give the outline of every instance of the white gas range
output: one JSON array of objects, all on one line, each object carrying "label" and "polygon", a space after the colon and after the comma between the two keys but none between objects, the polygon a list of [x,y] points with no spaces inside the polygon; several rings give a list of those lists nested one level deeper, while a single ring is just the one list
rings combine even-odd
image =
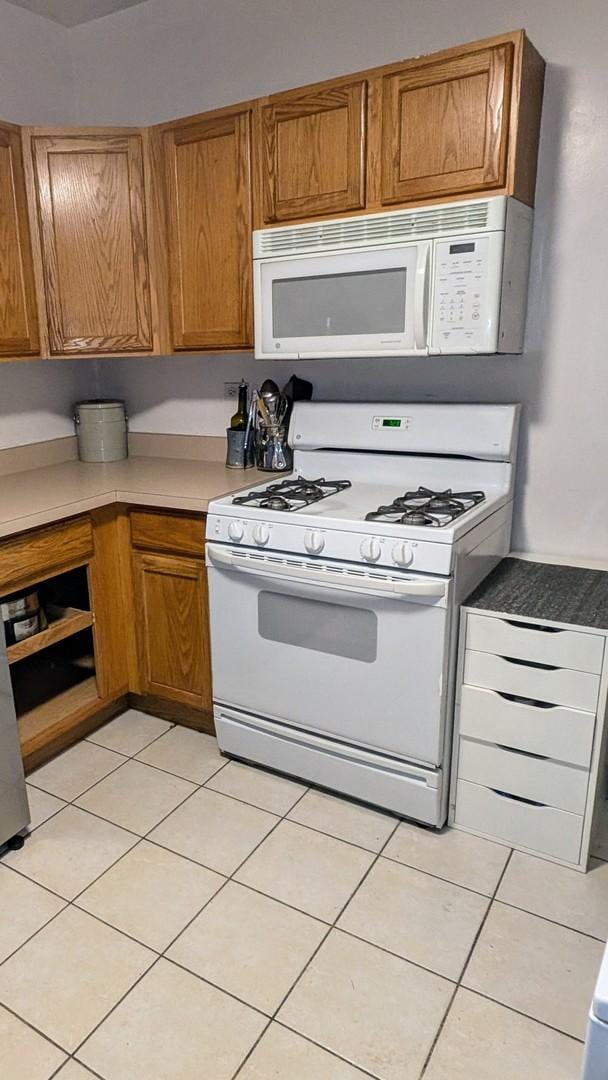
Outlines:
[{"label": "white gas range", "polygon": [[288,478],[273,476],[250,492],[213,501],[208,509],[206,553],[209,577],[214,713],[219,745],[226,753],[270,767],[438,827],[446,821],[447,770],[450,739],[458,605],[509,549],[519,406],[509,405],[412,405],[345,403],[296,404],[289,429],[295,468]]}]

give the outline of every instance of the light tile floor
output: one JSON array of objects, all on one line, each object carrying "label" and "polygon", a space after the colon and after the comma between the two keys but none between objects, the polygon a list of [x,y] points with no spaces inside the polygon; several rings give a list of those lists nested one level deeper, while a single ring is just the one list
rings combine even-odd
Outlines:
[{"label": "light tile floor", "polygon": [[453,830],[438,834],[279,776],[222,758],[213,739],[131,710],[29,777],[34,829],[21,852],[6,854],[0,862],[0,1072],[1,1080],[201,1080],[421,1080],[576,1080],[579,1075],[587,1010],[608,929],[608,863],[595,858],[587,876]]}]

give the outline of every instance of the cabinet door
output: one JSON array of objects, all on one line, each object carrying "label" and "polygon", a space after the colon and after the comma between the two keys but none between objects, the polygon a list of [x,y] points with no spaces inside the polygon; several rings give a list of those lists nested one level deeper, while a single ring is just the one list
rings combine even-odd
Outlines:
[{"label": "cabinet door", "polygon": [[505,184],[510,98],[513,62],[513,44],[509,42],[430,63],[415,63],[383,78],[382,159],[382,184],[381,199],[383,204],[399,203],[414,199],[481,191]]},{"label": "cabinet door", "polygon": [[323,88],[285,93],[272,98],[261,109],[262,133],[262,178],[263,220],[268,223],[344,212],[365,208],[365,188],[366,80],[360,80],[351,84],[327,85]]},{"label": "cabinet door", "polygon": [[137,623],[141,691],[211,712],[211,694],[209,668],[206,573],[202,560],[175,556],[135,553],[133,557],[134,572],[135,616]]},{"label": "cabinet door", "polygon": [[0,125],[0,356],[14,357],[39,354],[39,343],[34,281],[19,130],[9,125]]},{"label": "cabinet door", "polygon": [[145,216],[142,141],[138,134],[88,135],[32,137],[39,207],[39,216],[51,353],[58,354],[143,351],[152,349],[149,278]]},{"label": "cabinet door", "polygon": [[168,245],[170,276],[170,298],[173,348],[177,350],[251,345],[251,249],[252,207],[250,169],[251,113],[247,111],[200,119],[187,127],[179,126],[165,131],[163,136],[168,198]]}]

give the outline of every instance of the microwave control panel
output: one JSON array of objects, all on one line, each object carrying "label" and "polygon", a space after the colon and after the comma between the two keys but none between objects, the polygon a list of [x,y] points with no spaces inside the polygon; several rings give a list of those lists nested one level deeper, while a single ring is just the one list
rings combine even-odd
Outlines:
[{"label": "microwave control panel", "polygon": [[[430,345],[432,352],[453,352],[466,351],[493,352],[496,348],[503,233],[436,241],[434,245],[434,272]],[[495,238],[500,238],[500,252],[496,250]]]}]

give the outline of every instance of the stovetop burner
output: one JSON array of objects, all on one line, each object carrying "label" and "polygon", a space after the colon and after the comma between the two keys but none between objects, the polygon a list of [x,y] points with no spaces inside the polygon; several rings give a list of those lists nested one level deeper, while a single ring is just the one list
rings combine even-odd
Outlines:
[{"label": "stovetop burner", "polygon": [[252,491],[247,494],[233,497],[232,502],[237,505],[247,505],[274,511],[291,512],[296,511],[339,492],[351,486],[351,482],[346,480],[336,481],[328,481],[323,478],[311,481],[302,477],[298,477],[271,484],[261,491]]},{"label": "stovetop burner", "polygon": [[391,505],[377,507],[376,511],[366,514],[365,521],[383,521],[394,524],[437,527],[444,527],[470,509],[485,499],[485,495],[482,491],[453,492],[450,488],[438,493],[422,486],[416,491],[410,491],[396,498]]}]

